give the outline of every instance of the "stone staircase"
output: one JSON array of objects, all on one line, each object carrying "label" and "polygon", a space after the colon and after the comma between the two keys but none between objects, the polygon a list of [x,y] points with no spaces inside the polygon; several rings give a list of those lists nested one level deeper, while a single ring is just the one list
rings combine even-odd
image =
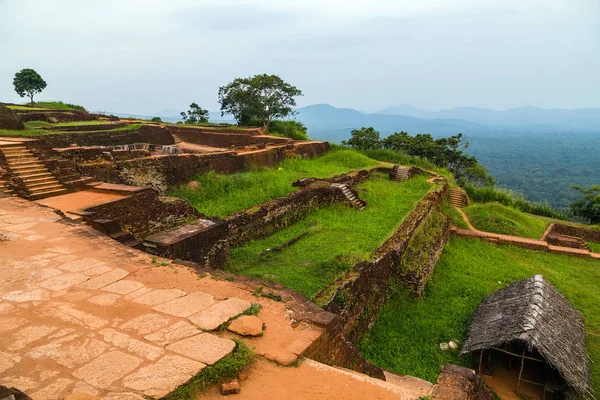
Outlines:
[{"label": "stone staircase", "polygon": [[101,219],[98,219],[90,221],[90,225],[95,229],[107,235],[113,239],[127,246],[139,249],[143,249],[143,245],[142,241],[135,239],[135,237],[129,233],[122,231],[119,224],[117,220]]},{"label": "stone staircase", "polygon": [[14,175],[22,179],[30,196],[34,200],[60,195],[68,193],[68,191],[33,153],[20,143],[0,145],[0,150],[5,156],[10,172]]},{"label": "stone staircase", "polygon": [[467,205],[468,205],[468,198],[465,191],[461,189],[450,189],[448,200],[449,204],[455,207],[461,208]]},{"label": "stone staircase", "polygon": [[6,181],[0,180],[0,192],[5,194],[8,195],[13,195],[14,193],[14,192],[8,185]]},{"label": "stone staircase", "polygon": [[365,201],[358,198],[358,193],[352,189],[346,184],[340,183],[335,183],[330,186],[339,189],[343,193],[346,198],[353,206],[355,208],[359,210],[364,210],[367,204]]},{"label": "stone staircase", "polygon": [[411,168],[402,166],[396,165],[392,168],[392,171],[390,175],[390,180],[399,182],[408,181],[410,178],[410,169]]}]

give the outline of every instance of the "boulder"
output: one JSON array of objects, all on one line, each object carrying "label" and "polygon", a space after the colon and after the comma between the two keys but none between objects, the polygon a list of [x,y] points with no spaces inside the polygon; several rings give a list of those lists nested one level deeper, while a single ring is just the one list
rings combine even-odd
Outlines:
[{"label": "boulder", "polygon": [[19,130],[24,130],[25,127],[20,117],[14,112],[5,106],[0,104],[0,129]]},{"label": "boulder", "polygon": [[244,336],[258,336],[262,334],[263,330],[263,323],[261,319],[255,316],[242,316],[232,321],[228,328],[231,331]]},{"label": "boulder", "polygon": [[227,383],[223,383],[221,386],[221,393],[223,396],[240,393],[241,387],[238,381],[236,380],[232,380],[232,381]]}]

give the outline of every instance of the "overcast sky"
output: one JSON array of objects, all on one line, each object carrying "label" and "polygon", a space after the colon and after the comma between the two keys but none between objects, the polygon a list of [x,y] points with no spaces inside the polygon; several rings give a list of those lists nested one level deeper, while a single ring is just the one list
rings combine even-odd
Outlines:
[{"label": "overcast sky", "polygon": [[32,67],[44,77],[49,87],[37,98],[79,103],[91,110],[147,114],[166,109],[184,109],[191,101],[211,110],[218,110],[217,89],[237,77],[270,72],[299,87],[305,95],[297,100],[300,106],[318,103],[373,111],[394,105],[410,104],[420,108],[440,109],[461,106],[474,106],[501,109],[526,105],[569,108],[600,107],[600,0],[140,0],[0,0],[0,101],[21,102],[11,86],[15,71]]}]

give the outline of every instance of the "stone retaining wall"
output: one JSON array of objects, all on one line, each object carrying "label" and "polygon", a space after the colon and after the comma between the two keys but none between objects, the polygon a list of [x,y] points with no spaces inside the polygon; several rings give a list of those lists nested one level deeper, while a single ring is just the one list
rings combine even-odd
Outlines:
[{"label": "stone retaining wall", "polygon": [[265,135],[253,135],[243,130],[221,129],[212,129],[200,127],[182,127],[175,125],[169,125],[168,129],[170,133],[176,135],[184,142],[206,146],[222,148],[231,148],[251,146],[263,146],[269,144],[286,144],[292,142],[292,139]]},{"label": "stone retaining wall", "polygon": [[580,228],[561,224],[557,223],[553,223],[548,231],[548,235],[556,234],[561,235],[578,237],[591,242],[600,243],[600,230]]}]

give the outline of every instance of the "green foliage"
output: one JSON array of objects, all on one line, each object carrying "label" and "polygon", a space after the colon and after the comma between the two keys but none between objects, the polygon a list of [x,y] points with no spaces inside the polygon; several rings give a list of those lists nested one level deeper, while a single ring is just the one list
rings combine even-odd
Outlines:
[{"label": "green foliage", "polygon": [[591,224],[596,224],[600,223],[600,185],[593,185],[589,188],[584,188],[576,185],[570,187],[583,195],[583,198],[575,201],[569,206],[574,216],[581,218]]},{"label": "green foliage", "polygon": [[600,243],[588,242],[587,243],[590,248],[592,252],[596,253],[600,253]]},{"label": "green foliage", "polygon": [[270,124],[273,119],[284,118],[294,115],[296,103],[294,97],[301,96],[302,91],[286,82],[276,75],[261,74],[246,78],[238,78],[226,85],[219,88],[218,97],[221,108],[222,115],[231,114],[240,125],[250,125],[253,120],[259,120],[266,131]]},{"label": "green foliage", "polygon": [[[0,136],[15,137],[31,137],[35,138],[40,137],[45,135],[66,134],[72,134],[77,132],[69,131],[52,130],[33,128],[35,129],[17,130],[12,130],[0,129]],[[129,124],[122,127],[117,128],[109,130],[99,131],[85,131],[86,134],[90,134],[98,132],[117,132],[130,131],[132,132],[138,130],[141,126],[141,124]],[[81,122],[78,122],[74,124],[81,124]]]},{"label": "green foliage", "polygon": [[402,165],[409,165],[418,167],[427,170],[434,171],[443,176],[451,183],[454,181],[454,177],[450,171],[439,167],[427,160],[416,156],[410,156],[406,154],[384,149],[380,149],[376,150],[371,150],[361,152],[370,158],[380,161]]},{"label": "green foliage", "polygon": [[208,123],[209,119],[209,111],[200,107],[197,103],[190,103],[190,109],[186,112],[181,112],[180,114],[184,123],[189,124]]},{"label": "green foliage", "polygon": [[27,121],[29,122],[24,122],[26,129],[33,129],[45,127],[52,126],[52,124],[44,121]]},{"label": "green foliage", "polygon": [[523,213],[516,209],[497,203],[486,203],[484,204],[475,204],[463,209],[467,214],[473,226],[477,229],[488,232],[536,239],[540,239],[549,223]]},{"label": "green foliage", "polygon": [[45,102],[38,102],[32,103],[36,106],[42,107],[47,109],[62,110],[72,110],[84,112],[88,111],[82,106],[76,104],[66,103],[59,101],[47,101]]},{"label": "green foliage", "polygon": [[184,185],[175,188],[173,192],[175,196],[187,198],[199,212],[209,215],[223,217],[233,212],[248,208],[275,198],[287,195],[297,189],[292,187],[291,183],[301,178],[310,177],[329,177],[352,170],[374,167],[378,163],[361,154],[350,150],[330,152],[314,159],[290,158],[280,163],[278,168],[264,169],[228,175],[222,175],[212,172],[195,177],[200,184],[199,189],[191,189]]},{"label": "green foliage", "polygon": [[459,228],[466,229],[470,229],[468,225],[461,214],[457,210],[455,207],[450,205],[446,202],[444,202],[441,211],[452,219],[452,225],[453,225]]},{"label": "green foliage", "polygon": [[157,123],[162,123],[162,119],[159,117],[154,117],[149,121]]},{"label": "green foliage", "polygon": [[47,84],[44,80],[35,70],[31,69],[23,69],[15,74],[13,82],[14,88],[17,93],[21,98],[26,96],[30,98],[30,102],[33,103],[33,99],[35,94],[41,93],[47,86]]},{"label": "green foliage", "polygon": [[515,197],[511,192],[492,187],[476,187],[472,185],[465,185],[464,187],[470,200],[474,202],[481,203],[497,202],[509,207],[512,207],[526,213],[543,216],[556,219],[566,220],[570,217],[560,210],[553,208],[549,204],[534,203],[526,200],[521,197]]},{"label": "green foliage", "polygon": [[351,138],[347,141],[342,141],[342,145],[362,151],[381,149],[382,145],[380,138],[380,133],[372,127],[363,127],[357,131],[356,129],[351,131]]},{"label": "green foliage", "polygon": [[[241,247],[231,249],[231,271],[279,283],[302,293],[311,299],[358,262],[370,259],[372,253],[390,237],[404,219],[414,208],[416,204],[431,188],[426,176],[417,176],[406,182],[398,183],[391,183],[386,175],[371,177],[357,188],[361,198],[368,202],[367,207],[361,212],[344,205],[338,204],[316,208],[300,221],[265,238],[253,241]],[[259,257],[266,248],[274,248],[307,231],[312,232],[302,240],[265,259]]]},{"label": "green foliage", "polygon": [[192,400],[196,399],[199,393],[204,392],[211,386],[217,384],[222,383],[237,376],[241,372],[253,361],[255,356],[251,350],[240,340],[234,339],[236,346],[230,354],[214,364],[207,366],[198,374],[166,396],[162,397],[162,400]]},{"label": "green foliage", "polygon": [[301,122],[293,120],[275,120],[270,122],[269,129],[269,134],[284,137],[290,138],[296,140],[309,140],[307,129]]},{"label": "green foliage", "polygon": [[588,351],[592,359],[592,384],[597,392],[600,388],[600,292],[596,289],[600,283],[597,261],[561,255],[539,252],[507,246],[494,246],[481,241],[452,237],[445,249],[426,288],[423,299],[415,300],[399,286],[393,291],[388,302],[378,314],[373,326],[360,345],[360,350],[368,360],[381,367],[397,373],[411,375],[435,382],[444,363],[452,363],[472,367],[476,366],[472,357],[461,357],[457,351],[441,351],[438,344],[455,339],[464,344],[470,320],[480,302],[489,294],[517,280],[541,274],[552,284],[583,314],[588,335]]}]

